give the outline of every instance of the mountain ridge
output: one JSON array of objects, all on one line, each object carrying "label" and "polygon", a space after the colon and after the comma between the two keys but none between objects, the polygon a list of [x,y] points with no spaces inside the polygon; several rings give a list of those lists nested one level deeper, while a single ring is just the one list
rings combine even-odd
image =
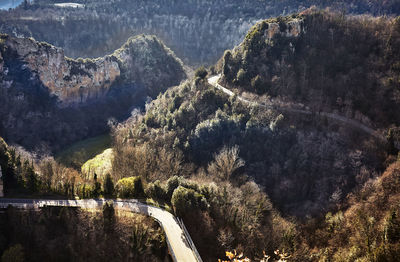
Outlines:
[{"label": "mountain ridge", "polygon": [[[64,56],[63,50],[48,44],[29,39],[0,35],[0,94],[0,133],[9,143],[16,143],[28,148],[42,148],[46,151],[58,149],[63,145],[89,137],[105,133],[109,128],[107,123],[111,119],[123,120],[128,117],[133,107],[143,107],[147,97],[154,97],[160,92],[171,86],[179,84],[186,76],[182,62],[160,41],[154,36],[139,36],[131,38],[127,43],[110,55],[99,59],[71,59]],[[44,132],[28,132],[39,127],[44,128]]]},{"label": "mountain ridge", "polygon": [[[104,97],[113,85],[120,79],[121,84],[132,83],[143,85],[151,92],[153,96],[167,87],[178,84],[174,79],[182,79],[186,77],[182,62],[154,36],[141,36],[131,37],[121,48],[106,56],[93,59],[72,59],[64,56],[64,50],[42,42],[38,42],[30,38],[16,38],[5,35],[0,35],[0,49],[3,53],[0,74],[5,72],[3,68],[8,59],[7,54],[13,59],[21,60],[40,80],[49,90],[51,94],[57,96],[64,106],[76,103],[83,103],[92,98]],[[162,69],[156,66],[160,63],[164,63],[170,66]],[[157,78],[150,77],[157,74]]]},{"label": "mountain ridge", "polygon": [[239,46],[225,53],[219,64],[222,75],[221,83],[226,87],[237,88],[241,90],[305,104],[317,111],[321,110],[327,112],[337,111],[352,118],[359,115],[380,126],[386,128],[400,123],[396,109],[400,102],[398,89],[400,72],[398,66],[400,59],[399,49],[400,45],[400,18],[375,18],[367,16],[344,16],[339,13],[309,9],[300,14],[261,21],[253,27]]}]

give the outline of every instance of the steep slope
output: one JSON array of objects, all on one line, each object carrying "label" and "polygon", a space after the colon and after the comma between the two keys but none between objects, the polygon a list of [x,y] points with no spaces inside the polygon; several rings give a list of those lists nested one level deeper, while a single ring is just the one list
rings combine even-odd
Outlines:
[{"label": "steep slope", "polygon": [[262,21],[252,28],[241,45],[231,51],[226,52],[221,62],[221,68],[223,76],[222,83],[226,86],[260,94],[266,94],[282,100],[303,103],[315,111],[336,112],[343,115],[375,124],[380,127],[387,127],[392,124],[398,125],[400,121],[397,111],[400,101],[399,97],[400,73],[399,69],[400,57],[400,19],[344,16],[338,13],[320,12],[308,10],[301,14]]},{"label": "steep slope", "polygon": [[170,86],[176,85],[186,77],[181,61],[154,36],[140,36],[129,39],[123,46],[111,55],[96,59],[71,59],[64,56],[63,50],[45,43],[40,43],[32,39],[24,39],[16,38],[6,35],[0,35],[0,78],[1,106],[0,133],[9,142],[18,143],[29,148],[45,148],[56,149],[65,144],[90,136],[107,131],[107,121],[111,118],[122,119],[128,117],[132,106],[143,106],[147,96],[154,96]]},{"label": "steep slope", "polygon": [[400,254],[400,211],[399,207],[400,199],[400,162],[396,161],[390,164],[381,177],[369,180],[361,187],[350,195],[345,205],[335,212],[328,212],[323,219],[309,220],[302,229],[302,235],[299,239],[303,247],[297,251],[294,257],[295,261],[384,261],[393,262],[398,261]]},{"label": "steep slope", "polygon": [[112,1],[98,1],[91,0],[79,1],[86,8],[59,8],[54,6],[54,1],[46,0],[37,0],[31,5],[25,5],[9,12],[3,11],[0,16],[0,32],[11,34],[17,36],[33,37],[41,41],[45,41],[64,48],[69,57],[93,57],[102,56],[117,48],[132,35],[136,35],[141,33],[157,35],[182,58],[189,65],[214,64],[224,51],[240,43],[248,30],[255,22],[266,18],[298,12],[315,5],[319,8],[329,7],[347,11],[351,13],[369,13],[379,15],[400,15],[399,0],[382,1],[360,0],[321,1],[317,0],[289,0],[279,1],[261,0],[257,1],[241,0],[228,1],[224,0],[190,1],[181,0],[169,1],[160,0],[152,1],[143,1],[139,0],[131,1],[122,0]]},{"label": "steep slope", "polygon": [[112,208],[105,208],[103,212],[94,210],[88,211],[84,209],[61,207],[44,207],[37,211],[25,210],[20,210],[11,207],[4,210],[0,215],[0,228],[2,239],[0,250],[3,261],[86,261],[94,262],[125,261],[127,257],[137,261],[164,261],[170,259],[164,232],[154,219],[141,215],[121,210],[116,211]]},{"label": "steep slope", "polygon": [[3,59],[0,74],[4,75],[5,70],[4,65],[10,65],[15,61],[19,61],[24,67],[33,73],[33,77],[37,75],[39,79],[48,90],[51,95],[57,96],[64,106],[74,103],[82,103],[94,98],[104,97],[113,85],[119,80],[120,85],[132,84],[143,85],[154,95],[168,87],[178,84],[185,76],[181,63],[155,36],[142,36],[131,38],[119,49],[111,55],[95,59],[80,59],[76,60],[65,57],[63,50],[45,43],[40,43],[30,38],[16,38],[5,35],[0,35],[0,50]]},{"label": "steep slope", "polygon": [[[371,41],[384,42],[387,38],[379,39],[379,35],[390,31],[392,36],[387,44],[390,48],[397,43],[396,26],[398,20],[387,18],[377,20],[366,17],[342,17],[337,14],[309,11],[303,14],[261,22],[250,31],[244,43],[225,55],[217,67],[223,74],[222,84],[229,86],[234,91],[249,91],[266,95],[253,94],[252,98],[262,102],[270,100],[267,95],[273,96],[274,101],[292,103],[308,102],[307,114],[297,114],[293,111],[246,102],[240,96],[231,96],[208,83],[207,71],[200,69],[192,80],[170,89],[149,104],[144,115],[136,114],[113,130],[114,144],[113,175],[124,176],[138,175],[148,182],[154,195],[163,195],[158,189],[169,186],[175,175],[191,177],[196,184],[186,186],[192,194],[211,202],[203,181],[215,181],[217,188],[210,196],[222,189],[216,198],[222,201],[231,193],[240,198],[236,201],[211,208],[208,217],[197,216],[198,222],[190,217],[185,221],[201,254],[207,245],[203,242],[209,233],[196,231],[200,222],[219,229],[218,242],[222,248],[236,247],[253,257],[263,248],[269,253],[276,248],[284,249],[292,255],[294,261],[316,261],[320,260],[352,261],[360,257],[367,261],[394,261],[398,251],[398,239],[384,240],[382,228],[392,216],[393,227],[398,225],[398,219],[384,209],[395,209],[398,202],[397,189],[397,173],[384,184],[395,193],[389,192],[375,203],[381,191],[379,184],[389,178],[381,173],[389,166],[388,170],[397,169],[398,163],[390,166],[399,150],[389,151],[383,141],[342,121],[331,121],[322,114],[310,113],[320,109],[335,112],[326,101],[332,99],[330,93],[322,93],[323,101],[308,96],[320,86],[313,85],[314,77],[319,81],[332,77],[328,85],[345,93],[361,91],[362,85],[343,85],[337,72],[324,78],[314,71],[322,70],[318,65],[307,70],[309,85],[303,84],[304,97],[291,94],[292,85],[277,85],[286,81],[297,84],[290,71],[297,66],[295,58],[303,59],[303,63],[313,61],[315,65],[331,63],[328,68],[341,61],[336,55],[344,56],[346,73],[354,66],[346,57],[346,47],[352,59],[358,59],[361,67],[366,63],[372,68],[356,80],[366,76],[379,78],[396,77],[395,65],[398,55],[375,58],[372,54],[366,58],[350,46],[363,47],[359,39],[362,34]],[[240,203],[250,204],[239,199],[252,190],[238,191],[254,181],[269,196],[272,205],[285,215],[294,216],[297,226],[282,220],[274,222],[256,215],[245,216],[246,207],[235,209]],[[335,25],[338,39],[347,41],[334,42],[338,49],[328,49],[324,41],[328,24]],[[379,115],[386,119],[376,124],[380,127],[388,127],[394,108],[386,109],[376,101]],[[277,74],[276,93],[262,88],[268,79],[266,72]],[[377,186],[362,211],[355,203],[367,195],[372,183]],[[247,230],[237,230],[237,225],[244,221],[258,222],[257,233],[251,230],[255,224],[249,222]],[[375,40],[366,37],[372,32],[369,26],[382,29]],[[397,145],[397,130],[392,128],[392,147]],[[396,86],[387,86],[384,80],[380,87],[396,93]],[[379,204],[393,196],[388,206]],[[218,246],[215,239],[209,242],[212,247]],[[188,205],[201,205],[192,199]],[[347,79],[352,84],[357,83],[355,79]],[[307,44],[300,42],[308,36]],[[364,41],[367,49],[371,42]],[[352,119],[355,115],[349,114],[347,118]],[[371,74],[378,69],[377,76]],[[318,31],[318,23],[322,29]]]},{"label": "steep slope", "polygon": [[[283,211],[300,216],[311,214],[317,214],[327,206],[340,202],[353,188],[378,172],[381,166],[381,158],[385,148],[378,145],[380,142],[362,132],[337,123],[325,120],[312,115],[294,115],[278,109],[274,110],[244,103],[235,97],[230,97],[207,83],[206,79],[196,78],[191,82],[169,90],[163,95],[154,100],[143,117],[133,116],[126,124],[118,126],[114,144],[114,173],[126,177],[132,168],[141,176],[151,179],[164,179],[176,172],[191,172],[178,167],[183,163],[193,168],[206,168],[217,152],[225,146],[239,146],[241,156],[246,163],[239,173],[246,174],[262,185],[275,204]],[[142,161],[147,164],[145,170]]]}]

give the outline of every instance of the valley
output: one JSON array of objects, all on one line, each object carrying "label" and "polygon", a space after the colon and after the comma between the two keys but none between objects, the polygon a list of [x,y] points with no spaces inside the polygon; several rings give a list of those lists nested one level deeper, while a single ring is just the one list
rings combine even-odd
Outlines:
[{"label": "valley", "polygon": [[61,1],[36,0],[24,2],[13,9],[0,11],[0,174],[5,196],[0,202],[0,261],[91,261],[323,261],[396,262],[400,256],[400,75],[400,5],[399,0],[381,1],[348,0],[334,1],[233,1],[217,0],[195,1],[128,1],[122,0],[108,1],[80,0],[68,5]]},{"label": "valley", "polygon": [[[112,55],[96,59],[80,59],[76,60],[65,57],[62,49],[30,39],[13,38],[7,35],[1,35],[0,42],[0,80],[2,84],[0,113],[2,112],[1,124],[2,136],[11,142],[18,143],[25,147],[48,153],[59,151],[62,146],[93,136],[99,135],[108,131],[111,122],[127,118],[134,107],[144,107],[147,97],[155,97],[160,91],[177,84],[186,77],[182,62],[161,42],[154,36],[138,36],[130,39]],[[43,127],[44,132],[28,132],[31,128]]]}]

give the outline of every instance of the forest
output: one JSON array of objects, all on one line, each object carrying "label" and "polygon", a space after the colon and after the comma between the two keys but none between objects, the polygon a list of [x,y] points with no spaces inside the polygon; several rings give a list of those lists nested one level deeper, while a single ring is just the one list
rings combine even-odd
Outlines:
[{"label": "forest", "polygon": [[142,34],[155,34],[168,46],[189,66],[212,65],[218,60],[226,49],[230,49],[239,44],[248,31],[257,21],[272,17],[282,16],[303,11],[314,5],[318,8],[329,8],[352,14],[370,14],[378,16],[400,14],[400,0],[334,0],[323,1],[319,0],[259,0],[255,1],[229,0],[186,1],[182,0],[167,1],[163,0],[149,1],[137,0],[133,1],[119,0],[110,1],[80,0],[75,2],[83,4],[85,8],[59,8],[53,5],[64,1],[35,0],[31,5],[29,0],[18,8],[7,11],[2,11],[0,17],[0,31],[15,36],[33,37],[39,41],[44,41],[63,48],[69,57],[99,57],[111,53],[122,45],[130,36]]},{"label": "forest", "polygon": [[[127,109],[124,117],[107,121],[107,129],[102,113],[133,101],[123,93],[116,97],[111,93],[104,101],[105,107],[85,102],[78,107],[60,107],[59,102],[40,81],[41,74],[32,82],[35,71],[20,73],[22,64],[31,66],[29,58],[22,61],[8,54],[14,46],[0,41],[0,72],[8,72],[0,75],[4,103],[18,105],[12,108],[0,106],[2,119],[6,114],[18,124],[0,127],[0,162],[6,197],[45,199],[132,199],[165,209],[183,221],[203,261],[349,261],[396,262],[400,256],[400,122],[397,108],[400,101],[400,17],[359,15],[367,10],[374,15],[399,13],[397,1],[361,1],[334,2],[340,7],[342,3],[348,10],[310,8],[297,10],[304,3],[325,7],[330,1],[295,1],[269,2],[276,10],[268,9],[264,2],[244,1],[240,12],[248,14],[253,12],[250,7],[263,6],[269,13],[259,12],[266,19],[253,24],[237,47],[221,52],[217,63],[190,70],[156,37],[140,36],[147,41],[136,44],[132,39],[112,54],[118,58],[121,76],[113,87],[117,89],[140,79],[153,99],[141,96],[142,106]],[[37,212],[22,211],[9,207],[0,214],[0,253],[3,262],[17,257],[22,261],[41,261],[45,258],[64,261],[144,261],[168,261],[165,235],[154,219],[140,215],[121,212],[106,203],[101,210],[46,207]],[[111,135],[71,146],[57,157],[49,150],[31,150],[22,148],[22,139],[11,139],[17,130],[25,130],[29,123],[19,115],[39,104],[46,113],[46,107],[74,120],[54,129],[56,133],[37,132],[38,125],[31,125],[31,130],[54,140],[47,140],[49,147],[58,144],[60,149],[79,139],[67,139],[63,134],[75,133],[69,124],[80,132],[90,132],[76,123],[98,124],[97,115]],[[153,1],[151,9],[146,1],[135,2],[137,9],[149,16],[154,8],[164,14],[201,14],[202,7],[218,3],[222,15],[240,3],[222,1]],[[22,6],[10,12],[69,12],[54,8],[42,0],[28,6]],[[86,7],[73,12],[105,12],[108,3],[99,1],[77,1]],[[71,59],[83,76],[99,60]],[[122,8],[129,1],[116,1],[114,12],[123,18],[128,11]],[[284,6],[300,12],[268,19]],[[221,76],[216,82],[234,95],[210,83],[211,76]],[[372,135],[358,126],[366,126],[375,131]],[[26,143],[34,148],[36,137]],[[68,246],[60,253],[56,253],[60,246]],[[336,121],[331,115],[348,121]],[[52,129],[39,125],[46,132]]]}]

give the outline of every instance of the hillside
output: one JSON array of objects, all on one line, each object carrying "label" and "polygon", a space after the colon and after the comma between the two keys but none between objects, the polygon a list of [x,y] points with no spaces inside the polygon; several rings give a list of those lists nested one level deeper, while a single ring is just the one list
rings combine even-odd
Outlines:
[{"label": "hillside", "polygon": [[353,193],[349,195],[345,205],[335,212],[328,212],[323,218],[310,220],[302,227],[302,234],[299,238],[301,245],[296,256],[301,261],[388,261],[393,262],[398,261],[400,254],[400,220],[399,216],[400,186],[400,162],[396,161],[390,165],[380,177],[368,180],[365,184]]},{"label": "hillside", "polygon": [[[400,91],[400,28],[399,1],[351,0],[330,1],[305,0],[261,1],[192,0],[116,1],[78,0],[75,4],[38,0],[32,3],[26,1],[18,8],[0,13],[0,30],[10,31],[15,35],[33,35],[59,42],[71,56],[101,54],[98,58],[69,58],[62,49],[33,39],[0,34],[0,137],[0,164],[5,196],[4,205],[14,204],[44,206],[39,212],[18,212],[10,207],[0,214],[0,260],[13,259],[18,254],[32,254],[26,261],[56,260],[69,261],[169,261],[165,236],[170,240],[168,248],[177,244],[178,261],[200,254],[203,261],[352,262],[398,262],[400,255]],[[141,35],[130,38],[119,49],[113,50],[132,32],[150,32],[158,35],[191,64],[219,62],[209,67],[201,66],[193,73],[155,36]],[[165,233],[151,219],[114,211],[109,199],[122,199],[117,206],[152,216],[159,222]],[[48,208],[56,199],[82,199],[66,202],[71,208]],[[54,199],[49,201],[10,200],[6,198]],[[86,211],[103,206],[103,214]],[[320,10],[316,7],[304,8],[313,4],[328,8]],[[273,18],[269,15],[299,12]],[[230,45],[232,50],[220,51]]]},{"label": "hillside", "polygon": [[[104,133],[107,129],[107,122],[111,117],[120,120],[129,116],[130,111],[133,106],[143,106],[147,96],[154,96],[169,87],[177,84],[186,77],[182,63],[167,47],[154,36],[139,36],[131,38],[119,49],[110,55],[95,59],[79,59],[75,60],[64,56],[64,50],[48,44],[25,38],[16,38],[6,35],[0,35],[0,65],[1,105],[0,134],[9,142],[17,143],[29,148],[45,148],[56,149],[63,145],[86,137]],[[44,132],[29,132],[41,128]]]},{"label": "hillside", "polygon": [[[138,112],[125,122],[118,125],[113,132],[113,148],[114,154],[112,175],[118,178],[135,175],[148,182],[150,192],[156,198],[171,202],[175,210],[184,207],[199,210],[208,215],[195,220],[190,214],[182,216],[202,256],[212,258],[210,249],[206,254],[204,239],[197,236],[196,224],[207,223],[213,231],[220,230],[218,241],[212,243],[226,249],[236,248],[252,257],[260,257],[262,245],[270,255],[277,248],[284,249],[290,253],[295,261],[320,261],[317,259],[331,259],[335,261],[352,261],[356,258],[369,259],[374,256],[390,260],[397,252],[396,245],[388,244],[378,236],[374,241],[379,246],[363,245],[366,235],[356,226],[367,227],[365,217],[372,216],[384,224],[389,213],[371,198],[372,205],[379,210],[379,214],[368,213],[365,209],[359,210],[359,201],[348,200],[359,196],[374,181],[381,181],[384,170],[393,168],[398,150],[390,150],[385,142],[343,121],[336,121],[318,114],[299,114],[294,111],[263,107],[253,103],[246,103],[238,96],[230,96],[208,83],[208,71],[199,68],[194,79],[170,89],[149,104],[142,115]],[[252,97],[257,101],[269,98],[258,94],[246,80],[252,78],[229,78],[229,74],[236,76],[240,70],[261,74],[265,68],[296,62],[295,58],[322,63],[340,62],[328,52],[321,41],[325,38],[324,22],[347,21],[348,31],[354,23],[359,34],[368,34],[370,30],[363,21],[374,21],[392,32],[393,44],[397,41],[392,27],[398,22],[390,18],[377,20],[363,17],[341,17],[335,13],[309,11],[304,14],[261,22],[252,29],[243,43],[231,52],[227,52],[216,69],[223,72],[222,84],[227,85],[236,92],[249,91],[255,93]],[[271,222],[268,217],[257,217],[259,234],[250,230],[245,232],[238,230],[243,224],[239,218],[249,218],[241,212],[251,212],[251,202],[246,202],[234,212],[228,207],[224,218],[214,209],[222,208],[220,201],[225,198],[223,191],[214,208],[206,209],[202,201],[213,204],[215,191],[210,195],[201,187],[214,180],[218,188],[229,188],[227,192],[237,192],[238,201],[227,205],[241,205],[240,198],[250,190],[244,186],[255,182],[258,189],[270,199],[273,208],[270,212],[284,216],[270,226],[269,233],[263,231]],[[186,177],[197,185],[183,185],[200,199],[178,204],[161,193],[163,188],[168,188],[174,175]],[[317,110],[313,106],[322,103],[321,110],[341,114],[352,120],[353,115],[335,111],[317,99],[311,98],[309,104],[290,93],[291,85],[270,94],[277,101],[305,103],[310,110]],[[311,20],[324,29],[312,34],[307,51],[295,57],[290,57],[290,47],[297,48],[296,44],[312,29]],[[341,228],[343,236],[333,235],[328,223],[334,223],[342,213],[347,225]],[[387,128],[390,117],[377,101],[377,112],[384,118],[376,123],[380,128]],[[355,92],[353,86],[333,85],[329,87]],[[396,61],[396,55],[380,59],[382,65]],[[373,227],[369,231],[377,235],[381,234],[381,226]],[[340,50],[345,50],[346,41],[335,42]],[[308,88],[304,85],[304,92],[312,92],[313,86],[311,80],[307,78],[311,83]],[[390,66],[383,68],[387,74],[396,74]],[[328,58],[312,60],[317,53]],[[316,230],[321,236],[321,241],[312,235]],[[289,64],[285,72],[290,76],[290,70],[294,67]],[[313,52],[309,51],[314,44],[320,47]],[[361,232],[353,237],[345,232]],[[393,201],[388,208],[395,208],[397,202]],[[356,47],[360,43],[356,37],[353,42]],[[332,98],[330,94],[324,94],[324,99]],[[372,59],[364,57],[362,52],[358,59]],[[277,60],[271,60],[271,55],[277,55]],[[283,81],[292,81],[280,75]],[[374,192],[379,195],[380,189],[375,188]],[[275,240],[268,242],[271,234]],[[385,86],[394,92],[394,87]],[[336,237],[343,237],[339,243]],[[351,224],[355,220],[361,224]],[[393,138],[397,134],[393,129]],[[349,52],[355,51],[349,47]]]},{"label": "hillside", "polygon": [[[245,168],[242,172],[254,178],[265,187],[272,199],[276,199],[286,209],[301,213],[320,208],[328,203],[335,191],[347,191],[356,185],[355,176],[362,170],[368,170],[366,177],[374,174],[381,165],[380,160],[386,149],[375,139],[354,128],[314,116],[295,115],[245,104],[235,98],[231,98],[208,84],[205,80],[197,78],[194,82],[185,84],[168,91],[157,99],[139,122],[128,121],[123,133],[118,133],[117,138],[131,141],[131,146],[153,151],[157,159],[157,154],[165,154],[164,150],[174,156],[183,154],[182,161],[196,164],[197,167],[206,167],[208,162],[213,159],[213,154],[225,145],[239,145],[240,155],[246,162]],[[117,157],[125,155],[116,148]],[[157,175],[157,169],[146,173]],[[301,206],[307,204],[307,209]]]},{"label": "hillside", "polygon": [[[309,217],[319,217],[344,202],[348,194],[379,173],[385,152],[378,142],[360,132],[316,118],[295,117],[279,112],[244,104],[234,97],[230,97],[208,84],[206,78],[198,78],[171,89],[153,101],[144,115],[135,115],[114,130],[114,154],[112,175],[117,179],[128,176],[138,176],[147,181],[150,196],[165,201],[174,201],[161,191],[173,184],[171,176],[178,175],[190,178],[195,183],[183,186],[204,196],[206,203],[210,203],[211,209],[205,208],[200,199],[182,203],[177,208],[192,209],[183,218],[202,257],[211,259],[223,249],[236,248],[244,251],[250,256],[260,256],[263,247],[271,255],[275,249],[284,249],[291,252],[296,251],[298,229],[288,221],[274,215],[268,216],[269,212],[297,217],[295,221],[302,221]],[[265,195],[270,199],[274,211],[259,211],[255,216],[253,198],[239,200],[247,194]],[[209,250],[211,233],[219,231],[218,237],[211,246],[220,247],[213,251]],[[204,223],[208,226],[207,232],[198,232],[197,225]],[[214,183],[218,186],[208,194],[209,183]],[[195,219],[193,213],[201,211],[206,214]],[[255,230],[244,230],[245,224]],[[232,202],[224,203],[226,197]]]},{"label": "hillside", "polygon": [[400,53],[400,18],[376,18],[365,16],[354,17],[333,13],[308,10],[302,14],[265,20],[254,26],[240,45],[231,51],[227,51],[220,62],[223,75],[222,83],[228,87],[260,94],[266,94],[278,100],[304,104],[315,111],[335,112],[350,118],[356,118],[380,127],[388,127],[393,124],[398,125],[400,120],[397,108],[400,102],[399,97],[400,73],[399,69]]},{"label": "hillside", "polygon": [[165,235],[156,221],[145,216],[122,211],[116,211],[112,208],[105,208],[101,211],[89,211],[80,209],[60,207],[47,207],[37,211],[20,210],[10,207],[0,214],[0,251],[2,261],[126,261],[127,256],[133,261],[164,261],[169,258],[167,244],[165,240]]},{"label": "hillside", "polygon": [[[180,79],[184,78],[185,74],[182,68],[182,64],[166,46],[153,36],[144,36],[132,37],[119,49],[110,55],[95,59],[80,59],[76,60],[65,57],[63,50],[45,43],[38,42],[30,38],[16,38],[6,35],[1,35],[0,42],[1,57],[0,74],[4,77],[6,71],[18,70],[14,64],[18,63],[25,66],[21,69],[26,69],[34,73],[49,91],[50,95],[56,96],[65,107],[75,103],[83,103],[89,100],[102,98],[110,91],[111,87],[118,89],[118,85],[132,85],[143,86],[154,96],[168,87],[178,84]],[[4,81],[11,81],[7,77]]]},{"label": "hillside", "polygon": [[143,1],[139,0],[131,1],[120,0],[116,1],[97,1],[92,0],[78,1],[85,8],[61,8],[54,6],[54,1],[44,0],[37,0],[31,5],[23,5],[15,10],[1,12],[0,19],[0,32],[6,33],[17,36],[33,37],[38,40],[48,42],[64,48],[69,57],[96,57],[111,53],[131,36],[143,33],[156,35],[164,41],[187,65],[214,64],[224,51],[240,43],[250,27],[258,21],[265,18],[286,15],[304,10],[315,4],[319,8],[331,8],[356,14],[370,13],[376,15],[400,15],[399,0],[382,1],[360,0],[321,1],[317,0],[303,0],[299,1],[291,0],[277,1],[263,0],[259,1],[241,0],[228,1],[224,0],[190,1],[179,0],[169,1],[158,0],[154,1]]}]

